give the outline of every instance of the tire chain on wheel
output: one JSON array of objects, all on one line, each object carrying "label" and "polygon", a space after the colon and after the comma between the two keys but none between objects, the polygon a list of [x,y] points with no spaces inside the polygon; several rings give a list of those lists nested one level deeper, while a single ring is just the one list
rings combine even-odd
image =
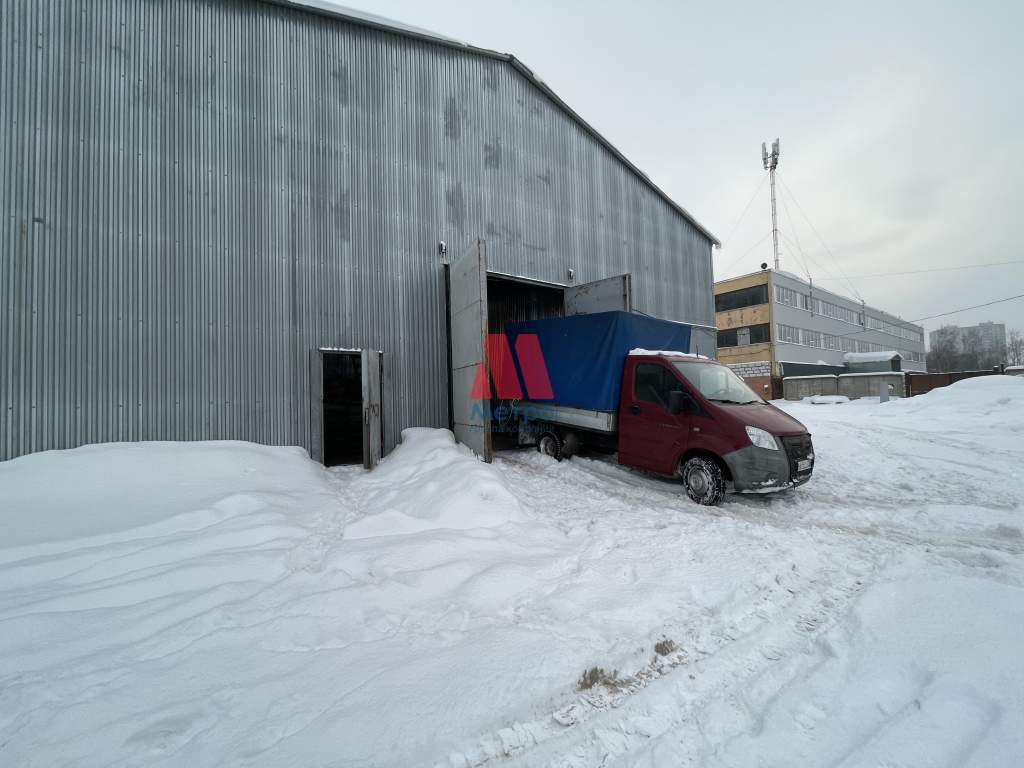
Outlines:
[{"label": "tire chain on wheel", "polygon": [[[724,496],[725,488],[724,475],[720,466],[713,460],[705,457],[697,456],[689,459],[683,466],[680,473],[689,498],[698,504],[712,506],[717,505]],[[700,496],[694,492],[687,481],[687,476],[692,469],[705,472],[709,482],[708,488]]]},{"label": "tire chain on wheel", "polygon": [[[543,432],[538,439],[537,445],[537,449],[540,453],[551,456],[557,461],[562,461],[563,455],[563,442],[556,432]],[[545,453],[542,446],[546,438],[550,438],[554,446],[554,452],[550,454]]]}]

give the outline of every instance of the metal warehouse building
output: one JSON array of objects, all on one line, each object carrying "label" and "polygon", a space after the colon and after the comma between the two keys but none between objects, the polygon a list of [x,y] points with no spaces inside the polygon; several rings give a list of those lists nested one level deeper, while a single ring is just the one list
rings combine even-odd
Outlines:
[{"label": "metal warehouse building", "polygon": [[498,330],[505,321],[622,307],[698,326],[693,346],[713,353],[715,342],[711,236],[515,58],[368,17],[262,0],[0,0],[0,300],[0,458],[103,441],[230,439],[300,445],[327,462],[359,459],[339,429],[374,423],[387,451],[407,426],[456,424],[466,377],[480,358],[481,329]]}]

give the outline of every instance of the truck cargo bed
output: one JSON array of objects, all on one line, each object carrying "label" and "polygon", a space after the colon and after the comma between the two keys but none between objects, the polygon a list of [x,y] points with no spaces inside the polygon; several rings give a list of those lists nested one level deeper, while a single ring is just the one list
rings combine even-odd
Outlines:
[{"label": "truck cargo bed", "polygon": [[545,403],[524,403],[520,406],[527,406],[536,418],[541,418],[545,421],[564,426],[570,426],[591,431],[612,434],[617,430],[618,422],[618,416],[617,412],[591,410]]}]

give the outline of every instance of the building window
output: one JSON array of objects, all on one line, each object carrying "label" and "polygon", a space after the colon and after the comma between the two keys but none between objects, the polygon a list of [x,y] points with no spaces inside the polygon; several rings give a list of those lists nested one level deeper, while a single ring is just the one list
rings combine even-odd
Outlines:
[{"label": "building window", "polygon": [[715,304],[716,312],[722,312],[752,306],[768,304],[768,288],[767,284],[763,284],[719,294],[715,296]]},{"label": "building window", "polygon": [[791,326],[779,323],[777,327],[777,342],[845,352],[885,352],[894,351],[900,354],[903,360],[920,363],[924,361],[924,353],[920,351],[914,351],[898,348],[890,344],[881,344],[847,336],[830,334],[818,331]]},{"label": "building window", "polygon": [[911,340],[919,343],[923,341],[923,335],[915,329],[894,323],[888,321],[882,318],[867,315],[865,318],[865,327],[873,330],[877,330],[896,337]]},{"label": "building window", "polygon": [[732,329],[718,331],[718,348],[726,348],[770,342],[770,326],[766,323]]},{"label": "building window", "polygon": [[818,348],[824,348],[823,339],[823,334],[818,331],[804,330],[802,333],[802,342],[804,345]]},{"label": "building window", "polygon": [[811,306],[811,301],[809,296],[784,286],[775,286],[775,298],[776,302],[797,308],[806,310],[810,310]]},{"label": "building window", "polygon": [[770,325],[766,323],[750,327],[750,344],[770,343]]},{"label": "building window", "polygon": [[799,344],[800,342],[799,328],[779,323],[781,324],[777,324],[777,341],[783,343]]},{"label": "building window", "polygon": [[814,299],[813,304],[815,314],[857,325],[861,325],[861,317],[858,311],[830,302],[820,299]]}]

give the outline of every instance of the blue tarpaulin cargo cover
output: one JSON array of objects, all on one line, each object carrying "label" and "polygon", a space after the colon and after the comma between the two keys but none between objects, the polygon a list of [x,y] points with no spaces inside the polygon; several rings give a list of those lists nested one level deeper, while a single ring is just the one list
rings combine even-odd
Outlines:
[{"label": "blue tarpaulin cargo cover", "polygon": [[636,348],[655,350],[689,352],[690,346],[691,326],[621,311],[613,311],[507,324],[506,331],[513,350],[520,334],[536,334],[551,383],[553,399],[544,401],[557,405],[600,411],[617,411],[620,397],[621,379],[625,360],[630,350]]}]

